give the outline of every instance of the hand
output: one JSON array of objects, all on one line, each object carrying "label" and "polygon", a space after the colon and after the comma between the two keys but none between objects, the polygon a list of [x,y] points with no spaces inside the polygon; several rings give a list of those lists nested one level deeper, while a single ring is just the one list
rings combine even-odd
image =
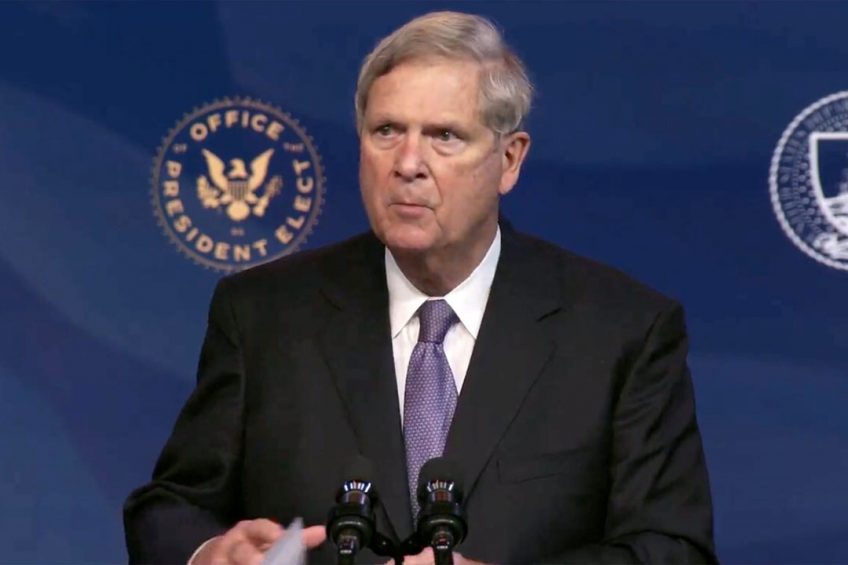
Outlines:
[{"label": "hand", "polygon": [[[428,547],[417,555],[409,556],[405,556],[403,562],[404,565],[434,565],[435,561],[432,548]],[[453,555],[454,561],[454,565],[487,565],[481,562],[471,560],[464,557],[458,553],[454,552]]]},{"label": "hand", "polygon": [[[283,527],[273,521],[265,519],[241,521],[223,535],[209,541],[191,561],[191,565],[223,565],[227,564],[250,565],[259,565],[268,549],[279,539],[284,535],[285,531]],[[304,529],[302,533],[304,543],[308,549],[315,548],[326,540],[326,530],[324,526],[312,526]]]}]

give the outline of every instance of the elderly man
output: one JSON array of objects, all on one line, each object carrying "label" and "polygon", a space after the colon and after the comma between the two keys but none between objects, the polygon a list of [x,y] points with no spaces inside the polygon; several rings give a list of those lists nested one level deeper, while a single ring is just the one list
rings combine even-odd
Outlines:
[{"label": "elderly man", "polygon": [[[315,561],[333,560],[322,528],[345,462],[359,452],[375,462],[379,529],[397,541],[410,535],[417,503],[412,496],[421,464],[442,454],[456,462],[465,489],[469,533],[456,558],[458,562],[714,562],[710,494],[686,359],[687,341],[681,307],[616,271],[512,230],[499,216],[499,198],[514,188],[531,141],[521,126],[530,106],[531,88],[522,65],[487,19],[445,11],[416,18],[383,40],[366,59],[357,84],[356,106],[360,148],[360,186],[372,231],[336,245],[286,258],[221,280],[213,297],[197,383],[157,464],[152,482],[131,495],[124,513],[131,561],[254,564],[283,532],[281,525],[300,515],[309,526],[303,535]],[[433,560],[427,551],[406,559],[415,564]]]}]

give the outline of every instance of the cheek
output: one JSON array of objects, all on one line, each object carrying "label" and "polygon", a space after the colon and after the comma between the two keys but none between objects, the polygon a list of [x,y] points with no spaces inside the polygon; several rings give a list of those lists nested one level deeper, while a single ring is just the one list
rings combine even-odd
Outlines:
[{"label": "cheek", "polygon": [[366,213],[373,228],[377,229],[387,221],[387,210],[384,203],[385,202],[382,179],[379,175],[379,169],[375,167],[375,163],[371,160],[363,158],[360,162],[359,179],[361,197]]},{"label": "cheek", "polygon": [[488,202],[498,197],[499,182],[500,178],[497,172],[488,160],[482,163],[453,163],[441,169],[436,177],[438,181],[440,198],[446,203],[451,204],[451,213],[462,214],[464,206],[473,205],[479,202]]},{"label": "cheek", "polygon": [[469,192],[479,181],[479,174],[478,167],[475,167],[473,163],[453,162],[440,163],[436,166],[430,166],[430,169],[441,198],[446,201],[456,200]]},{"label": "cheek", "polygon": [[372,198],[377,189],[377,177],[375,167],[373,161],[367,158],[363,157],[360,161],[359,173],[360,189],[363,195],[367,199]]},{"label": "cheek", "polygon": [[391,173],[391,161],[385,155],[373,154],[366,152],[360,153],[359,173],[360,179],[368,183],[372,190],[384,183],[388,173]]}]

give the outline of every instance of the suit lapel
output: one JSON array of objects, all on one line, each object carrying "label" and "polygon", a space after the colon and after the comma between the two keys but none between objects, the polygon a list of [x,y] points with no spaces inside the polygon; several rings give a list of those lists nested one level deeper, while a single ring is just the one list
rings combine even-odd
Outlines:
[{"label": "suit lapel", "polygon": [[[561,309],[561,287],[550,270],[552,266],[507,226],[502,232],[501,256],[469,367],[458,402],[444,454],[459,464],[467,497],[472,494],[476,481],[503,435],[518,412],[526,395],[554,352],[554,342],[541,320]],[[375,237],[364,237],[338,264],[324,272],[324,292],[336,311],[318,338],[362,454],[375,464],[375,482],[394,537],[402,542],[411,532],[411,514],[406,481],[405,457],[391,342],[383,247]]]},{"label": "suit lapel", "polygon": [[550,263],[544,263],[510,228],[502,229],[502,251],[481,326],[457,406],[445,449],[445,456],[456,462],[460,469],[467,497],[471,495],[477,480],[500,439],[519,410],[527,393],[554,352],[554,341],[544,330],[541,319],[560,309],[560,291],[554,282]]},{"label": "suit lapel", "polygon": [[405,539],[411,531],[411,514],[406,483],[405,455],[398,405],[398,396],[393,360],[383,253],[383,246],[371,236],[364,242],[362,251],[348,254],[336,270],[325,274],[325,295],[338,308],[319,338],[322,348],[362,454],[373,462],[375,469],[374,481],[383,507],[389,516],[388,525],[399,540]]}]

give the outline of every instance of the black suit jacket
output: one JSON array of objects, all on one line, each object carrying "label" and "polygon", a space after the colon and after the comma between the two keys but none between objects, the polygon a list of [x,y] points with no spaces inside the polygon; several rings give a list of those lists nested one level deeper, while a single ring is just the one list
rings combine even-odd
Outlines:
[{"label": "black suit jacket", "polygon": [[[458,464],[465,485],[469,535],[458,551],[471,558],[492,562],[714,562],[710,492],[695,412],[691,380],[686,365],[687,340],[681,307],[616,271],[508,229],[503,230],[501,257],[444,452]],[[391,349],[383,245],[368,233],[335,246],[289,257],[223,279],[214,292],[196,389],[185,406],[155,468],[152,482],[134,492],[125,505],[126,540],[132,562],[184,562],[199,544],[243,519],[265,517],[284,524],[301,515],[308,525],[325,522],[346,463],[359,452],[376,463],[375,482],[383,503],[377,514],[380,530],[399,540],[411,533],[402,430]],[[333,553],[327,543],[310,557],[313,562],[333,562]]]}]

